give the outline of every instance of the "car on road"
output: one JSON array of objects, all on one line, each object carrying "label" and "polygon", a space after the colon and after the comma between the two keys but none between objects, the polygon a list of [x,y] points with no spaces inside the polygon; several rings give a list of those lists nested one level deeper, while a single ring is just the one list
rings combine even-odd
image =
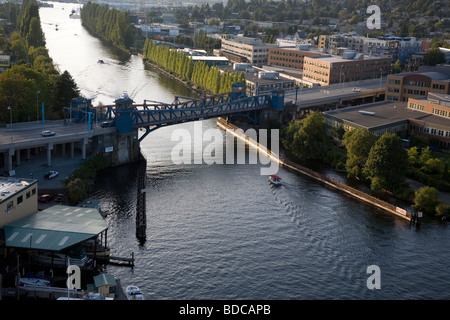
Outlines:
[{"label": "car on road", "polygon": [[56,195],[50,194],[43,194],[38,197],[38,201],[41,202],[46,203],[53,200],[55,196]]},{"label": "car on road", "polygon": [[105,121],[101,123],[101,126],[102,128],[113,127],[115,126],[115,122],[113,120],[112,122],[108,121]]},{"label": "car on road", "polygon": [[49,130],[45,130],[41,132],[41,134],[43,137],[54,136],[55,134],[55,132]]},{"label": "car on road", "polygon": [[52,170],[51,170],[47,172],[44,176],[45,179],[52,179],[58,176],[59,172]]},{"label": "car on road", "polygon": [[58,194],[56,197],[55,201],[58,202],[63,202],[64,198],[64,194]]},{"label": "car on road", "polygon": [[359,92],[362,90],[359,88],[354,87],[353,90],[353,92]]}]

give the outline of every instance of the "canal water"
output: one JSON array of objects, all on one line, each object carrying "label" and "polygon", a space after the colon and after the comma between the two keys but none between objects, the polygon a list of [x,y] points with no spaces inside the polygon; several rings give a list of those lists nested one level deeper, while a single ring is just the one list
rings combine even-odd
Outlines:
[{"label": "canal water", "polygon": [[[275,299],[294,300],[315,299],[449,299],[450,231],[448,224],[435,221],[425,221],[420,228],[411,227],[407,221],[359,202],[295,173],[280,168],[278,172],[285,184],[278,188],[269,187],[266,176],[260,174],[261,164],[174,164],[171,151],[180,146],[179,137],[186,139],[197,137],[200,124],[203,131],[217,127],[214,119],[158,129],[147,136],[140,146],[147,160],[146,193],[147,217],[147,237],[143,244],[136,237],[137,170],[131,165],[107,170],[100,175],[92,195],[101,200],[103,208],[110,212],[106,219],[109,228],[108,239],[113,255],[127,257],[133,252],[136,259],[134,268],[109,265],[106,270],[121,280],[122,285],[135,284],[142,289],[147,299]],[[81,27],[80,20],[69,18],[69,13],[78,4],[54,3],[54,8],[40,8],[40,15],[50,55],[61,71],[68,70],[85,96],[92,99],[94,104],[112,104],[125,90],[137,104],[145,99],[171,103],[176,95],[193,96],[192,92],[145,66],[139,57],[124,55],[98,40]],[[211,143],[206,140],[202,146],[192,149],[192,153],[200,152]],[[368,280],[381,285],[380,289],[369,289]],[[379,267],[379,273],[368,272],[369,265]],[[216,156],[225,153],[217,143]],[[97,63],[101,58],[106,64]]]}]

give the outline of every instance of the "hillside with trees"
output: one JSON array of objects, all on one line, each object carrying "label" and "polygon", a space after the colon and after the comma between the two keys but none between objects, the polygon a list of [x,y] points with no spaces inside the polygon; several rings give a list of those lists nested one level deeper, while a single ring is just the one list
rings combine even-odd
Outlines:
[{"label": "hillside with trees", "polygon": [[34,0],[24,0],[21,6],[17,4],[7,3],[0,5],[0,14],[11,22],[10,26],[6,24],[2,26],[2,34],[0,45],[4,53],[11,56],[12,68],[3,71],[0,75],[0,124],[9,122],[8,106],[12,108],[12,122],[23,122],[37,120],[36,102],[45,103],[47,119],[55,119],[62,118],[62,108],[70,106],[70,100],[79,96],[79,91],[73,79],[66,70],[61,74],[54,65],[45,46],[45,37],[42,31],[38,3]]}]

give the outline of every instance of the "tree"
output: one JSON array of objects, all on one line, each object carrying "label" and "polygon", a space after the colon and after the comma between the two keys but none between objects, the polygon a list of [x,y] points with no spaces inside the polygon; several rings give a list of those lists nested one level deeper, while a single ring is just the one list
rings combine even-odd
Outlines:
[{"label": "tree", "polygon": [[68,191],[69,197],[71,202],[76,203],[77,203],[82,200],[83,200],[86,195],[86,191],[85,184],[80,178],[74,178],[76,179],[70,181],[68,184]]},{"label": "tree", "polygon": [[44,47],[45,45],[45,39],[43,31],[42,31],[39,19],[35,17],[34,16],[31,20],[30,24],[29,31],[26,36],[26,39],[28,47]]},{"label": "tree", "polygon": [[424,58],[426,65],[431,66],[435,66],[438,64],[446,63],[445,62],[445,57],[444,53],[439,50],[441,49],[435,48],[430,50],[426,53]]},{"label": "tree", "polygon": [[362,169],[368,157],[370,151],[376,142],[377,139],[376,136],[363,127],[358,129],[352,130],[345,133],[343,137],[343,144],[346,148],[347,152],[346,168],[348,176],[354,178],[361,178]]},{"label": "tree", "polygon": [[400,73],[402,69],[402,68],[401,64],[399,60],[398,60],[392,65],[391,70],[392,68],[392,73]]},{"label": "tree", "polygon": [[314,159],[323,159],[330,145],[330,138],[327,133],[327,125],[321,112],[314,112],[310,115],[301,121],[300,129],[294,133],[291,149],[294,155],[303,160]]},{"label": "tree", "polygon": [[75,82],[72,77],[66,69],[61,75],[58,79],[56,86],[56,100],[55,111],[60,111],[64,107],[69,107],[72,99],[75,98],[80,97],[80,92]]},{"label": "tree", "polygon": [[403,183],[405,174],[407,169],[408,159],[407,153],[402,144],[402,140],[396,134],[390,133],[384,133],[370,150],[366,163],[362,171],[365,176],[371,180],[373,189],[375,187],[374,182],[377,182],[376,186],[378,190],[381,189],[391,191]]},{"label": "tree", "polygon": [[439,200],[439,195],[438,190],[433,187],[425,186],[415,192],[415,195],[413,207],[417,210],[422,211],[428,213],[432,213],[436,211],[436,207],[439,203],[438,198]]}]

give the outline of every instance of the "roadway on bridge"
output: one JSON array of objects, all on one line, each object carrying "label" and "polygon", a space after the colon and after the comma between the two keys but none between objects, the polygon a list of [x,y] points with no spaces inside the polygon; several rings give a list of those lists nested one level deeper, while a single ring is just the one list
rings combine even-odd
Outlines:
[{"label": "roadway on bridge", "polygon": [[[56,143],[60,141],[71,140],[68,138],[80,139],[81,136],[85,134],[89,134],[89,129],[87,123],[72,123],[65,125],[63,120],[55,120],[51,121],[46,121],[45,124],[36,121],[19,123],[12,123],[12,129],[10,123],[6,127],[0,128],[0,150],[7,150],[11,144],[24,144],[31,143],[36,146],[44,145],[51,142],[55,142]],[[49,130],[55,132],[55,136],[43,137],[40,133],[45,130]],[[102,130],[106,131],[111,128],[102,128],[94,123],[91,130]]]},{"label": "roadway on bridge", "polygon": [[[364,81],[340,84],[329,86],[325,86],[309,88],[300,88],[297,93],[293,91],[286,92],[285,97],[285,102],[291,101],[301,107],[306,107],[329,102],[337,101],[340,99],[356,99],[363,96],[368,95],[376,91],[385,91],[386,79],[382,79],[380,84],[380,80],[374,81]],[[355,87],[359,91],[353,91]]]}]

